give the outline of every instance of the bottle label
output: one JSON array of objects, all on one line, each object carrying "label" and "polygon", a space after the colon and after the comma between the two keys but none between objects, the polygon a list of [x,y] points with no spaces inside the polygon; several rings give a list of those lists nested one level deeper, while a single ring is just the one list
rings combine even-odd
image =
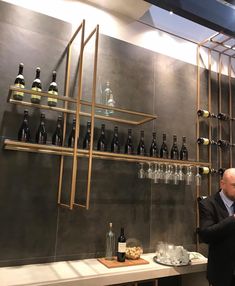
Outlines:
[{"label": "bottle label", "polygon": [[[33,94],[31,95],[31,99],[40,101],[41,100],[41,96]],[[37,92],[41,92],[41,89],[37,87],[32,87],[32,90]]]},{"label": "bottle label", "polygon": [[[57,103],[57,99],[53,98],[48,98],[48,102],[52,102]],[[49,91],[48,92],[48,93],[54,95],[58,95],[58,92],[56,91],[51,90]]]},{"label": "bottle label", "polygon": [[203,174],[209,174],[210,170],[208,167],[203,167]]},{"label": "bottle label", "polygon": [[[24,95],[24,93],[19,91],[14,91],[13,94],[14,99],[15,98],[19,98],[23,99]],[[24,89],[24,85],[19,83],[13,85],[15,86],[15,87]]]},{"label": "bottle label", "polygon": [[202,116],[206,118],[208,118],[210,114],[207,110],[203,110],[203,115]]},{"label": "bottle label", "polygon": [[127,252],[126,251],[126,242],[119,242],[118,245],[118,252],[123,253]]},{"label": "bottle label", "polygon": [[205,138],[204,139],[203,145],[209,145],[210,142],[209,139]]}]

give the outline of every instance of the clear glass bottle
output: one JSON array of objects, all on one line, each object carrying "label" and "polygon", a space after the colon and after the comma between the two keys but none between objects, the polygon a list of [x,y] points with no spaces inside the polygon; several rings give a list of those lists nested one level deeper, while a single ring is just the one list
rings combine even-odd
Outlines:
[{"label": "clear glass bottle", "polygon": [[31,141],[30,132],[28,121],[28,110],[24,110],[24,114],[23,121],[19,129],[18,134],[18,140],[21,141],[25,142],[29,142]]},{"label": "clear glass bottle", "polygon": [[[58,95],[58,89],[56,81],[56,77],[57,75],[56,71],[53,71],[52,76],[52,81],[49,86],[48,93],[54,95]],[[55,98],[48,97],[48,106],[55,107],[57,104],[57,99]]]},{"label": "clear glass bottle", "polygon": [[[19,65],[19,69],[17,77],[15,78],[14,85],[15,87],[24,89],[25,87],[25,82],[23,74],[23,70],[24,66],[23,63],[20,63]],[[13,99],[16,100],[22,101],[24,96],[24,93],[20,91],[14,91],[13,94]]]},{"label": "clear glass bottle", "polygon": [[[32,84],[32,90],[37,92],[41,92],[42,91],[42,87],[40,77],[40,69],[38,66],[36,69],[36,75],[34,80]],[[32,94],[31,97],[31,102],[35,104],[39,104],[41,100],[41,96],[39,95]]]},{"label": "clear glass bottle", "polygon": [[113,138],[111,144],[111,152],[116,153],[120,153],[120,145],[118,135],[118,127],[116,126],[115,125]]},{"label": "clear glass bottle", "polygon": [[[114,107],[115,106],[115,102],[114,98],[113,93],[110,87],[110,82],[108,81],[107,80],[106,84],[103,94],[102,100],[102,104],[106,105],[110,107]],[[111,109],[108,109],[104,111],[105,115],[109,115],[114,113],[115,112]]]},{"label": "clear glass bottle", "polygon": [[36,133],[36,143],[41,144],[46,144],[47,140],[47,134],[45,124],[45,114],[43,113],[41,113],[40,120],[40,124]]},{"label": "clear glass bottle", "polygon": [[108,260],[114,260],[115,252],[115,235],[112,229],[112,223],[109,223],[109,230],[106,235],[106,244],[105,259]]}]

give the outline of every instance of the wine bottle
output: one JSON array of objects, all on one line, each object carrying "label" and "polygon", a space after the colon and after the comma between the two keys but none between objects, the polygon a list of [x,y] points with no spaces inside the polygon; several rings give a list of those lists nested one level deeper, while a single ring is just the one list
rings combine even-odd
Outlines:
[{"label": "wine bottle", "polygon": [[199,117],[210,118],[208,117],[212,118],[216,118],[217,117],[214,113],[210,113],[209,111],[201,109],[200,108],[197,112],[197,114]]},{"label": "wine bottle", "polygon": [[118,127],[116,126],[115,125],[113,138],[111,144],[111,152],[116,153],[120,153],[120,145],[118,135]]},{"label": "wine bottle", "polygon": [[[23,70],[24,66],[23,63],[20,63],[19,65],[19,69],[18,74],[14,82],[14,85],[15,87],[24,89],[25,87],[25,82],[23,74]],[[22,101],[24,96],[24,93],[20,91],[14,91],[13,94],[13,99],[17,100]]]},{"label": "wine bottle", "polygon": [[216,145],[217,143],[213,140],[209,140],[208,138],[200,137],[197,139],[197,143],[199,144],[206,145]]},{"label": "wine bottle", "polygon": [[21,141],[25,142],[29,142],[31,141],[30,132],[28,121],[28,110],[24,110],[24,114],[23,121],[19,129],[18,134],[18,140]]},{"label": "wine bottle", "polygon": [[97,146],[97,150],[102,151],[107,151],[107,145],[105,135],[105,124],[102,124],[101,127],[101,132],[100,136],[98,140]]},{"label": "wine bottle", "polygon": [[217,143],[218,146],[223,149],[226,149],[230,147],[230,143],[228,141],[224,140],[218,140]]},{"label": "wine bottle", "polygon": [[166,143],[166,134],[163,134],[163,140],[160,150],[160,157],[166,159],[168,158],[168,147]]},{"label": "wine bottle", "polygon": [[188,152],[186,144],[186,138],[184,135],[182,138],[182,146],[180,152],[180,160],[186,160],[184,161],[188,160]]},{"label": "wine bottle", "polygon": [[224,168],[219,168],[217,172],[220,176],[223,176],[223,174],[226,169]]},{"label": "wine bottle", "polygon": [[146,152],[144,140],[144,132],[143,129],[140,133],[140,140],[138,145],[137,152],[138,155],[145,156],[146,154]]},{"label": "wine bottle", "polygon": [[150,148],[150,157],[158,157],[159,155],[159,151],[156,140],[156,132],[153,132],[152,135],[152,142]]},{"label": "wine bottle", "polygon": [[[53,71],[52,76],[52,81],[49,86],[48,93],[54,95],[58,95],[58,89],[56,81],[56,75],[57,75],[56,71]],[[48,97],[48,106],[55,107],[57,104],[57,100],[56,98],[52,98]]]},{"label": "wine bottle", "polygon": [[40,119],[40,123],[38,129],[36,133],[36,140],[35,138],[36,143],[41,144],[46,144],[47,140],[47,134],[45,126],[45,114],[43,113],[41,113]]},{"label": "wine bottle", "polygon": [[127,154],[132,155],[134,152],[134,148],[132,140],[132,129],[128,129],[128,134],[127,139],[125,145],[125,152],[124,150],[125,154]]},{"label": "wine bottle", "polygon": [[73,118],[72,126],[68,139],[68,147],[73,148],[74,146],[75,140],[75,136],[76,122],[76,118]]},{"label": "wine bottle", "polygon": [[83,142],[83,149],[88,149],[90,148],[90,144],[91,130],[91,123],[89,120],[87,123],[87,128],[85,136]]},{"label": "wine bottle", "polygon": [[108,260],[113,260],[115,255],[115,235],[113,231],[112,230],[112,223],[109,223],[109,230],[106,235],[106,244],[105,259]]},{"label": "wine bottle", "polygon": [[[36,75],[34,80],[32,84],[32,90],[35,91],[40,92],[42,91],[42,87],[40,77],[40,69],[38,66],[36,69]],[[39,104],[41,100],[41,96],[33,94],[31,96],[31,102],[37,104]]]},{"label": "wine bottle", "polygon": [[216,170],[212,168],[206,167],[199,167],[198,170],[199,174],[203,174],[204,175],[216,173]]},{"label": "wine bottle", "polygon": [[219,120],[226,121],[230,119],[229,115],[228,115],[224,113],[218,113],[217,117]]},{"label": "wine bottle", "polygon": [[177,136],[175,135],[173,135],[173,144],[171,150],[171,159],[176,160],[180,159],[179,158],[179,152],[177,142]]},{"label": "wine bottle", "polygon": [[52,137],[52,143],[53,145],[62,146],[63,140],[63,135],[62,120],[62,116],[58,116],[57,125]]},{"label": "wine bottle", "polygon": [[125,262],[126,246],[126,239],[124,233],[124,229],[122,226],[121,230],[120,235],[118,238],[117,260],[119,262]]}]

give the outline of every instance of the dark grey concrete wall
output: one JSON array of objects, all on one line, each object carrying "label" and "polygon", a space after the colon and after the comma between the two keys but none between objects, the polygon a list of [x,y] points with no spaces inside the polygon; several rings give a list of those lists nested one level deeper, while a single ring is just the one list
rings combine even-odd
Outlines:
[{"label": "dark grey concrete wall", "polygon": [[[0,266],[104,256],[105,236],[108,224],[112,220],[117,235],[121,226],[125,226],[126,236],[138,238],[142,242],[145,252],[154,251],[157,241],[162,240],[183,245],[190,250],[195,250],[195,232],[196,226],[195,215],[196,207],[195,186],[155,184],[146,179],[141,180],[137,179],[137,164],[133,163],[97,160],[93,160],[90,210],[78,209],[72,211],[56,206],[59,168],[59,157],[55,156],[8,151],[0,149],[0,220],[1,230],[0,243],[1,249]],[[98,82],[97,94],[99,99],[99,87],[109,80],[118,106],[126,108],[158,115],[158,120],[136,127],[118,123],[122,152],[128,128],[132,128],[135,148],[137,148],[140,130],[145,130],[145,141],[148,150],[151,141],[152,131],[156,130],[158,143],[160,147],[163,131],[167,134],[168,148],[172,146],[172,135],[176,134],[181,146],[181,137],[186,135],[190,159],[195,161],[196,151],[196,76],[197,68],[192,65],[155,53],[118,40],[101,35],[99,49]],[[71,26],[66,23],[1,2],[0,7],[1,18],[0,25],[0,68],[1,72],[0,83],[1,96],[0,103],[0,130],[1,148],[5,138],[16,139],[24,108],[6,103],[8,88],[16,76],[19,62],[24,62],[26,85],[29,89],[34,76],[36,66],[41,66],[43,89],[47,89],[52,71],[57,65],[59,90],[63,93],[65,59],[60,59],[70,35]],[[85,54],[84,68],[83,97],[89,100],[91,93],[91,65],[93,56],[89,49]],[[87,173],[87,159],[80,159],[78,164],[77,199],[84,201]],[[63,186],[63,199],[67,201],[70,184],[71,159],[66,158]],[[49,141],[55,126],[58,114],[51,112],[46,112]],[[30,125],[34,135],[38,124],[39,110],[30,109]],[[76,78],[77,56],[75,52],[72,64],[73,69],[71,85],[74,94],[76,94]],[[213,74],[213,112],[217,113],[217,85],[216,74]],[[202,68],[202,94],[206,95],[208,75]],[[107,138],[110,146],[114,124],[106,122]],[[95,123],[95,148],[102,121],[98,120]],[[202,135],[207,136],[207,123],[204,119],[200,127]],[[81,139],[84,135],[87,118],[81,118]],[[202,194],[207,192],[207,179],[203,178]],[[201,160],[207,160],[207,153],[204,148]],[[218,180],[215,176],[213,190],[218,188]],[[218,161],[217,153],[213,150],[213,160]],[[203,97],[202,108],[206,108],[206,101]],[[72,117],[69,117],[68,131],[71,126]],[[215,137],[218,128],[216,124],[213,130]],[[225,137],[228,127],[224,126]],[[225,107],[227,99],[223,98]],[[225,76],[222,81],[228,81]]]}]

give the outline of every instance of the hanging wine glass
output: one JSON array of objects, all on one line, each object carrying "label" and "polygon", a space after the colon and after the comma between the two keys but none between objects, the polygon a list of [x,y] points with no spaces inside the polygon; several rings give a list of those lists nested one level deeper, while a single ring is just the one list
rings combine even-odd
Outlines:
[{"label": "hanging wine glass", "polygon": [[187,166],[187,169],[185,177],[185,181],[186,185],[191,185],[192,181],[193,181],[193,177],[192,168],[191,166]]},{"label": "hanging wine glass", "polygon": [[184,181],[185,177],[185,176],[183,172],[183,166],[181,165],[179,165],[179,174],[178,172],[179,176],[179,181]]},{"label": "hanging wine glass", "polygon": [[179,180],[178,167],[176,164],[174,167],[173,182],[173,184],[177,185],[178,183],[179,185]]},{"label": "hanging wine glass", "polygon": [[148,163],[148,168],[146,172],[146,178],[151,179],[153,178],[153,174],[152,165],[151,163]]},{"label": "hanging wine glass", "polygon": [[199,172],[199,168],[197,165],[197,172],[196,170],[195,180],[196,186],[201,186],[201,176]]},{"label": "hanging wine glass", "polygon": [[144,179],[145,178],[144,163],[139,163],[138,176],[139,179]]},{"label": "hanging wine glass", "polygon": [[159,165],[160,164],[156,163],[154,164],[154,168],[155,168],[153,173],[152,176],[152,177],[154,181],[154,183],[159,183],[160,177],[160,170]]}]

